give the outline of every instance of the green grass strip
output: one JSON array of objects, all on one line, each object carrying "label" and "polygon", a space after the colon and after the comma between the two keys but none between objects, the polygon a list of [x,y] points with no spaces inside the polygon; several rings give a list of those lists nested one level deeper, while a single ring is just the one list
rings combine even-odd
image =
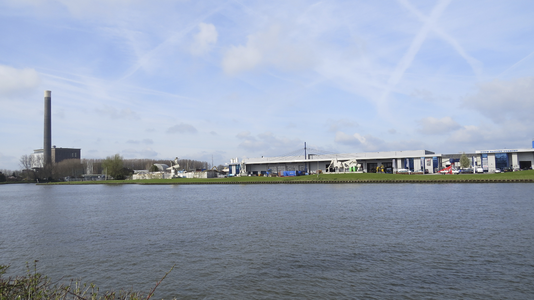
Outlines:
[{"label": "green grass strip", "polygon": [[448,175],[435,174],[429,175],[415,174],[411,175],[403,174],[384,174],[362,173],[332,174],[326,174],[290,177],[269,177],[255,176],[223,178],[203,179],[189,179],[185,178],[167,179],[125,180],[63,182],[45,183],[49,185],[107,184],[253,184],[304,183],[452,183],[490,183],[501,182],[505,183],[512,182],[534,182],[534,170],[523,171],[492,174],[462,174]]}]

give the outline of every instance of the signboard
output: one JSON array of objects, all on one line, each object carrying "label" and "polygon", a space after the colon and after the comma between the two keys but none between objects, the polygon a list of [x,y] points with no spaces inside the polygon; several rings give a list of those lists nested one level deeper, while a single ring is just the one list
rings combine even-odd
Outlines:
[{"label": "signboard", "polygon": [[506,153],[513,152],[517,152],[520,151],[516,149],[512,150],[508,149],[503,149],[505,150],[486,150],[476,151],[476,153]]}]

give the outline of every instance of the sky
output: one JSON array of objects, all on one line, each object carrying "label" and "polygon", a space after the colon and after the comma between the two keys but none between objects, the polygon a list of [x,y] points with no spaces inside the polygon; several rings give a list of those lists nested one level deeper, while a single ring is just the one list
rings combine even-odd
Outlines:
[{"label": "sky", "polygon": [[0,0],[0,169],[20,170],[19,158],[43,147],[44,90],[52,90],[52,144],[63,148],[81,148],[83,158],[104,158],[117,153],[128,159],[142,158],[161,159],[188,158],[223,164],[235,157],[283,156],[307,147],[326,153],[344,153],[425,149],[438,153],[472,152],[476,150],[532,148],[534,129],[534,0],[432,0],[265,1],[223,0],[211,1],[77,0]]}]

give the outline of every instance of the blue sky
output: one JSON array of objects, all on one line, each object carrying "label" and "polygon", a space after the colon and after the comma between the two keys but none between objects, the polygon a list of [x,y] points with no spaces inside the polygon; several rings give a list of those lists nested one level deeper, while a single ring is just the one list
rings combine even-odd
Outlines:
[{"label": "blue sky", "polygon": [[440,153],[470,152],[479,149],[530,148],[534,130],[534,4],[531,0],[355,1],[247,1],[39,0],[0,0],[0,169],[19,169],[19,157],[43,146],[43,91],[52,90],[52,144],[61,147],[82,148],[82,158],[102,158],[119,152],[124,158],[188,158],[225,163],[232,157],[250,157],[283,155],[302,148],[305,141],[311,147],[331,152],[357,152],[425,149]]}]

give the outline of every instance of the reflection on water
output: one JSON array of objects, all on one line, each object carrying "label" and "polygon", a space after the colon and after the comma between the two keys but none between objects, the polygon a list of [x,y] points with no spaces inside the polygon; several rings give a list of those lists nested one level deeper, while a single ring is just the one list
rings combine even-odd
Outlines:
[{"label": "reflection on water", "polygon": [[533,184],[389,184],[148,186],[130,185],[58,186],[0,185],[0,263],[12,265],[12,272],[21,273],[26,261],[39,260],[39,270],[54,278],[78,278],[95,283],[104,289],[130,288],[147,290],[175,264],[175,268],[158,289],[155,298],[260,299],[287,298],[355,298],[530,299],[534,290],[534,219]]}]

